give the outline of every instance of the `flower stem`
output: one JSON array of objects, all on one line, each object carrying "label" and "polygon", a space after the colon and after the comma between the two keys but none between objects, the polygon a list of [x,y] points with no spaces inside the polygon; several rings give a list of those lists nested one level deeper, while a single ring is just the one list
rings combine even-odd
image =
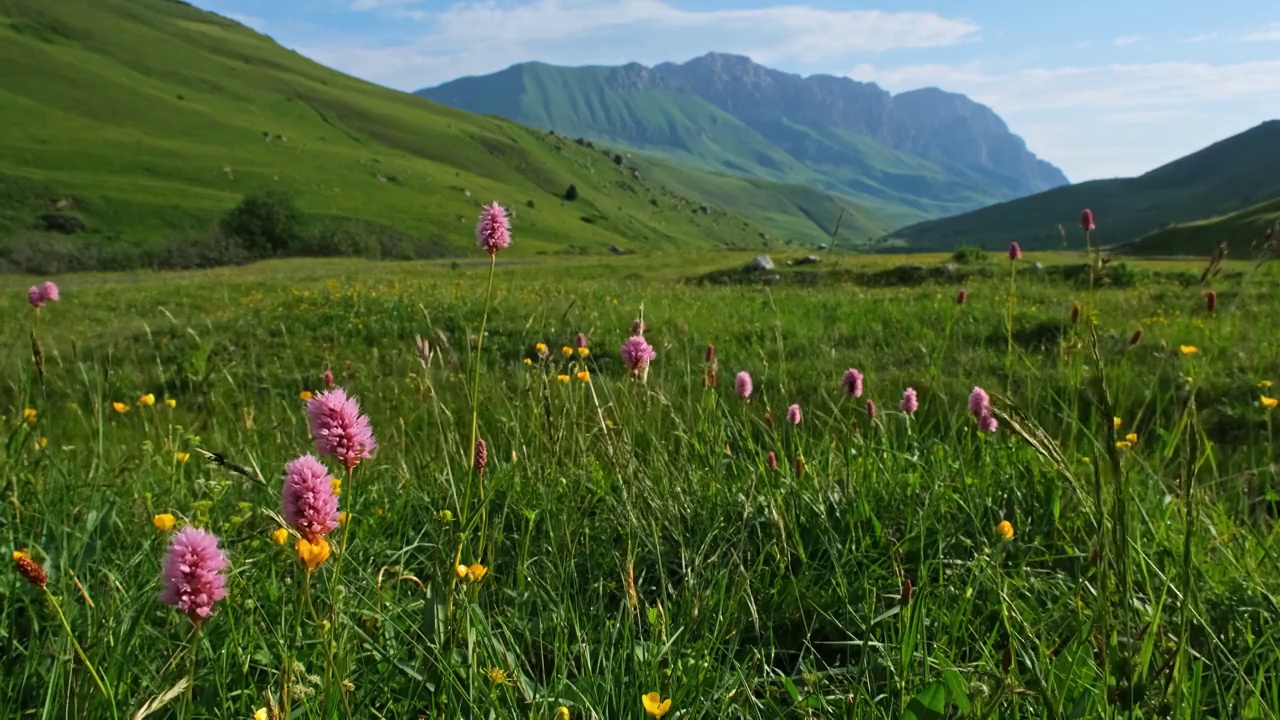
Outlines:
[{"label": "flower stem", "polygon": [[107,698],[111,708],[113,718],[118,718],[118,712],[113,694],[107,688],[102,679],[76,639],[59,604],[48,588],[43,588],[46,597],[54,609],[74,649],[90,674],[99,691]]},{"label": "flower stem", "polygon": [[193,718],[195,709],[194,700],[194,691],[201,626],[196,624],[192,633],[189,672],[189,682],[186,689],[186,701],[184,717],[189,718]]}]

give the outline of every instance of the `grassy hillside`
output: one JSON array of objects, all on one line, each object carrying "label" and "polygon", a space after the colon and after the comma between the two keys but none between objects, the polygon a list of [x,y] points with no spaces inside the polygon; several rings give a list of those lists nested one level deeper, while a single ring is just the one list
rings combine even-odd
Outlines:
[{"label": "grassy hillside", "polygon": [[1159,230],[1124,248],[1127,254],[1154,255],[1206,255],[1212,253],[1222,241],[1227,241],[1232,256],[1249,257],[1259,250],[1269,229],[1280,223],[1280,196],[1270,200],[1233,213],[1206,219],[1178,224]]},{"label": "grassy hillside", "polygon": [[925,222],[898,230],[885,237],[886,244],[925,248],[949,248],[964,244],[999,248],[1015,240],[1030,248],[1061,247],[1058,224],[1068,229],[1069,244],[1074,247],[1084,244],[1076,222],[1082,208],[1092,208],[1098,220],[1093,240],[1104,245],[1120,245],[1157,233],[1140,246],[1145,253],[1164,254],[1178,252],[1178,246],[1161,247],[1158,237],[1177,238],[1156,232],[1172,225],[1237,212],[1280,195],[1280,173],[1276,172],[1276,158],[1280,156],[1280,121],[1272,120],[1135,178],[1094,181],[1059,188],[953,217]]},{"label": "grassy hillside", "polygon": [[1007,197],[994,179],[951,163],[931,160],[889,147],[861,134],[832,127],[814,127],[783,121],[753,127],[695,94],[679,90],[644,87],[619,87],[611,77],[616,68],[602,66],[562,67],[526,62],[488,76],[463,78],[417,94],[467,111],[501,116],[566,135],[600,140],[656,154],[699,168],[792,184],[803,184],[846,195],[886,217],[909,221],[966,211]]},{"label": "grassy hillside", "polygon": [[[756,209],[759,198],[719,192],[725,181],[688,170],[680,199],[630,167],[613,163],[607,153],[494,118],[478,117],[351,78],[311,62],[236,23],[171,0],[0,0],[0,233],[14,249],[62,241],[30,229],[39,216],[53,211],[81,218],[94,248],[144,248],[207,229],[247,192],[276,187],[295,195],[302,209],[322,222],[405,235],[420,256],[464,251],[480,203],[497,199],[517,211],[520,240],[512,252],[587,250],[758,244],[760,235],[819,243],[831,229],[806,221],[836,201],[817,192],[781,214],[752,212],[752,218],[729,217],[737,209]],[[713,212],[697,212],[707,187],[716,194]],[[570,183],[580,190],[577,202],[560,199]]]}]

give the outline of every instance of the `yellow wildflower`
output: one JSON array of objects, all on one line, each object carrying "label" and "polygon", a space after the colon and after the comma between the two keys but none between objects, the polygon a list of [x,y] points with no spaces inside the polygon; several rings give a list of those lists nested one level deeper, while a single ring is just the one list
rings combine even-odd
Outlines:
[{"label": "yellow wildflower", "polygon": [[1113,425],[1114,429],[1120,429],[1123,424],[1122,418],[1118,417],[1113,417]]},{"label": "yellow wildflower", "polygon": [[1181,354],[1184,356],[1187,356],[1197,354],[1199,351],[1198,347],[1191,345],[1180,345],[1179,349]]},{"label": "yellow wildflower", "polygon": [[588,349],[586,346],[577,348],[578,355],[582,358],[586,358],[590,353],[589,347]]},{"label": "yellow wildflower", "polygon": [[153,515],[152,524],[158,531],[165,532],[172,530],[176,523],[176,519],[174,515],[167,513]]},{"label": "yellow wildflower", "polygon": [[585,370],[576,373],[576,378],[583,382],[588,382],[590,378],[590,373]]},{"label": "yellow wildflower", "polygon": [[573,354],[573,348],[567,346],[563,346],[561,350],[562,354],[566,357],[571,357]]},{"label": "yellow wildflower", "polygon": [[467,566],[460,564],[456,566],[455,571],[460,578],[464,578],[467,576],[468,570]]},{"label": "yellow wildflower", "polygon": [[1124,439],[1131,444],[1136,444],[1139,440],[1137,433],[1132,433],[1127,434]]},{"label": "yellow wildflower", "polygon": [[1273,385],[1273,381],[1267,379],[1263,379],[1258,383],[1258,387],[1265,389],[1270,389]]},{"label": "yellow wildflower", "polygon": [[305,564],[309,571],[315,570],[329,557],[331,549],[327,540],[322,536],[314,543],[300,537],[295,544],[295,549],[298,557]]},{"label": "yellow wildflower", "polygon": [[281,527],[274,531],[271,535],[273,541],[278,545],[282,546],[287,542],[289,535],[289,531],[285,528]]},{"label": "yellow wildflower", "polygon": [[1088,456],[1084,456],[1083,458],[1082,456],[1082,461],[1086,464],[1091,464],[1091,458]]},{"label": "yellow wildflower", "polygon": [[335,477],[330,479],[330,486],[332,491],[334,495],[340,495],[342,487],[342,479]]},{"label": "yellow wildflower", "polygon": [[493,683],[497,685],[505,685],[509,683],[509,679],[506,672],[500,668],[492,667],[485,671],[487,678]]},{"label": "yellow wildflower", "polygon": [[1004,541],[1009,541],[1013,539],[1014,535],[1014,527],[1008,520],[1002,520],[996,527],[996,534]]},{"label": "yellow wildflower", "polygon": [[113,410],[119,414],[127,413],[130,409],[128,405],[118,401],[112,403]]},{"label": "yellow wildflower", "polygon": [[483,578],[487,572],[487,568],[477,562],[466,569],[466,578],[471,582],[477,582]]},{"label": "yellow wildflower", "polygon": [[570,380],[570,376],[565,374],[557,375],[557,381],[563,383],[568,383]]},{"label": "yellow wildflower", "polygon": [[447,509],[442,509],[436,513],[436,519],[440,521],[445,523],[452,522],[453,518],[452,512]]},{"label": "yellow wildflower", "polygon": [[1263,395],[1260,399],[1262,407],[1269,410],[1277,407],[1280,402],[1277,398],[1267,396]]},{"label": "yellow wildflower", "polygon": [[660,718],[670,710],[671,702],[670,698],[663,700],[658,692],[651,692],[642,696],[642,702],[647,713],[653,717]]},{"label": "yellow wildflower", "polygon": [[253,720],[268,720],[268,714],[267,709],[264,707],[256,710],[253,717]]},{"label": "yellow wildflower", "polygon": [[26,548],[21,550],[14,550],[12,553],[12,558],[14,561],[23,560],[30,560],[30,553]]},{"label": "yellow wildflower", "polygon": [[47,446],[49,441],[47,437],[39,437],[35,442],[35,446],[37,450],[43,449]]},{"label": "yellow wildflower", "polygon": [[529,358],[523,358],[522,362],[526,365],[531,365],[533,361]]},{"label": "yellow wildflower", "polygon": [[381,507],[375,507],[374,510],[375,515],[380,516],[384,515],[385,510]]},{"label": "yellow wildflower", "polygon": [[348,521],[350,516],[350,512],[345,511],[338,513],[338,521],[339,525],[345,525]]},{"label": "yellow wildflower", "polygon": [[540,342],[535,345],[535,350],[540,357],[545,357],[548,353],[548,346],[544,343]]},{"label": "yellow wildflower", "polygon": [[1122,451],[1127,451],[1131,449],[1133,445],[1133,443],[1127,440],[1120,440],[1115,443],[1116,449]]},{"label": "yellow wildflower", "polygon": [[313,397],[313,393],[310,391],[304,390],[299,393],[299,398],[304,401],[310,401]]},{"label": "yellow wildflower", "polygon": [[170,398],[166,398],[164,402],[167,407],[171,409],[175,408],[177,403],[176,399]]},{"label": "yellow wildflower", "polygon": [[31,408],[26,408],[23,412],[23,417],[26,422],[33,425],[38,419],[38,410]]},{"label": "yellow wildflower", "polygon": [[564,706],[559,706],[556,711],[555,720],[570,720],[570,716],[568,708]]},{"label": "yellow wildflower", "polygon": [[185,463],[190,459],[190,454],[186,452],[179,451],[175,453],[175,460],[179,463]]},{"label": "yellow wildflower", "polygon": [[147,407],[155,406],[155,396],[151,393],[147,393],[140,396],[138,400],[139,405]]}]

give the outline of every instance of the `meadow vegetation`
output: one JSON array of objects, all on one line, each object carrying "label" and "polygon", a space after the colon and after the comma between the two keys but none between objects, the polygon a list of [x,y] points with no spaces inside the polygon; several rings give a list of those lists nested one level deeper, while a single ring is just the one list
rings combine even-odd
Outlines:
[{"label": "meadow vegetation", "polygon": [[[957,283],[947,278],[875,287],[840,279],[839,269],[894,269],[903,258],[831,256],[828,282],[705,283],[751,256],[722,253],[506,261],[470,263],[283,260],[205,271],[60,277],[61,298],[33,311],[20,278],[0,280],[3,326],[3,549],[17,570],[0,575],[0,716],[135,717],[719,718],[1274,717],[1280,704],[1272,396],[1280,347],[1266,325],[1280,279],[1273,267],[1228,263],[1200,283],[1198,263],[1140,263],[1129,287],[1096,285],[1048,269],[1080,264],[1079,256],[988,257],[996,272]],[[307,417],[331,382],[359,401],[378,443],[375,452],[324,457],[343,519],[325,535],[298,525],[281,499],[287,462],[319,450]],[[225,594],[198,623],[158,600],[167,546],[189,527],[215,533],[228,558]],[[657,355],[644,369],[627,367],[618,351],[638,330]],[[975,386],[991,395],[971,413]]]}]

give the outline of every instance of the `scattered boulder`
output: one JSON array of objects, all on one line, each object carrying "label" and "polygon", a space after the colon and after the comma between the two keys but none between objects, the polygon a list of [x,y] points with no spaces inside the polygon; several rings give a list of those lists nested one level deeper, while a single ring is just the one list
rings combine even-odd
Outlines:
[{"label": "scattered boulder", "polygon": [[69,235],[84,231],[86,227],[84,222],[80,218],[70,215],[58,213],[43,214],[40,218],[40,228],[46,231],[59,233]]},{"label": "scattered boulder", "polygon": [[828,250],[828,245],[826,244],[819,244],[816,249],[819,251],[823,251]]},{"label": "scattered boulder", "polygon": [[772,270],[776,267],[770,256],[766,255],[761,255],[754,258],[749,265],[749,269],[757,271],[768,271]]},{"label": "scattered boulder", "polygon": [[800,266],[816,264],[819,262],[819,258],[813,254],[805,257],[793,260],[789,264],[791,265]]},{"label": "scattered boulder", "polygon": [[614,244],[610,244],[608,247],[609,252],[615,255],[621,255],[625,254],[625,251]]},{"label": "scattered boulder", "polygon": [[769,285],[773,285],[781,280],[781,275],[777,274],[771,274],[769,275],[763,276],[762,280],[764,284]]},{"label": "scattered boulder", "polygon": [[1031,264],[1031,269],[1038,273],[1043,271],[1044,267],[1041,262],[1038,261]]}]

